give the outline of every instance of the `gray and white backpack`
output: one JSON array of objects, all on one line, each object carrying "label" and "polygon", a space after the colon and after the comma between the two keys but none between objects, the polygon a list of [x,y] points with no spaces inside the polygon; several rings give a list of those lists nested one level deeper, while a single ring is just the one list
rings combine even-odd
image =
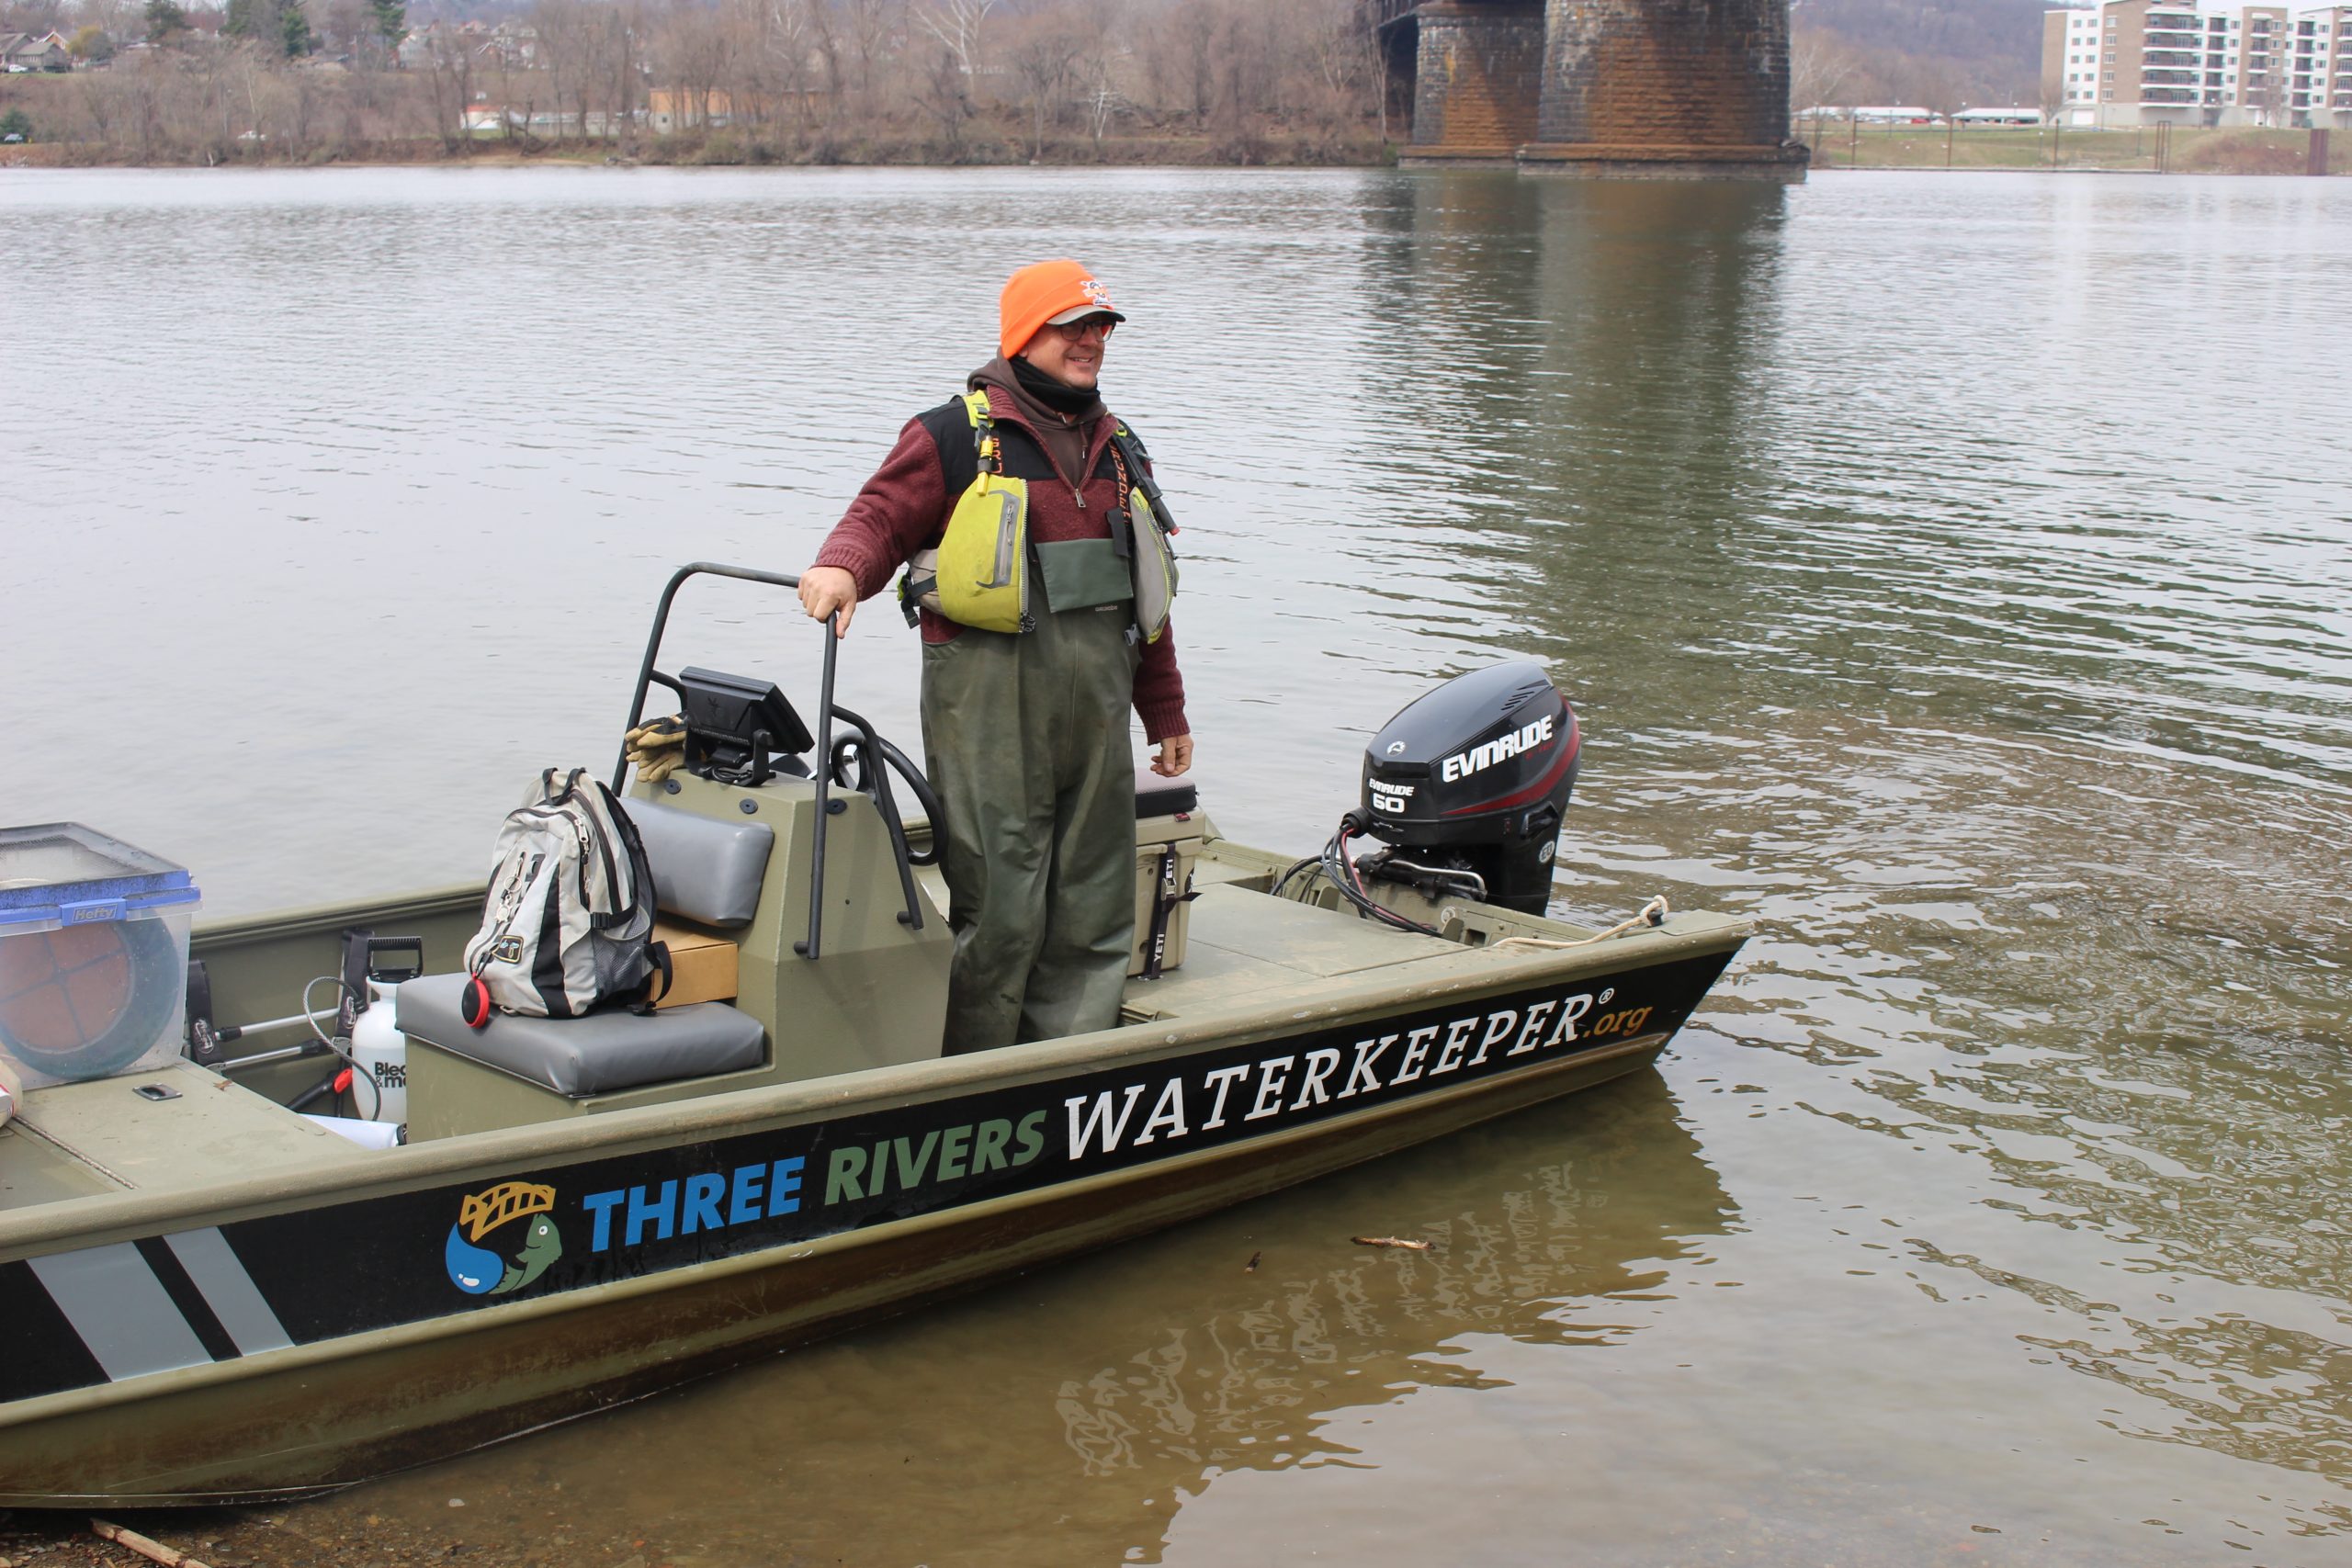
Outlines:
[{"label": "gray and white backpack", "polygon": [[485,1027],[492,1006],[517,1015],[574,1017],[606,1002],[647,1003],[656,970],[667,973],[666,953],[650,939],[654,919],[654,883],[639,830],[610,789],[582,769],[544,771],[517,808],[508,814],[499,834],[482,925],[465,949],[466,968],[475,978],[464,1009],[469,1024]]}]

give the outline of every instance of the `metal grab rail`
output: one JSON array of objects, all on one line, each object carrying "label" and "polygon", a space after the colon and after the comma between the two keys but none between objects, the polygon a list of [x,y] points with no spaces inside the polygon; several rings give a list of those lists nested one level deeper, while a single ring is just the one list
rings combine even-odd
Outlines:
[{"label": "metal grab rail", "polygon": [[[823,761],[831,757],[834,688],[840,628],[834,620],[828,618],[818,720],[815,818],[809,915],[807,940],[794,943],[794,952],[813,961],[820,956],[821,916],[828,824],[831,814],[829,766]],[[623,733],[642,723],[644,700],[652,682],[661,678],[654,669],[674,598],[680,587],[692,576],[711,575],[797,590],[798,576],[700,560],[681,568],[672,576],[661,595]],[[627,746],[624,740],[612,780],[613,793],[619,795],[627,776]]]}]

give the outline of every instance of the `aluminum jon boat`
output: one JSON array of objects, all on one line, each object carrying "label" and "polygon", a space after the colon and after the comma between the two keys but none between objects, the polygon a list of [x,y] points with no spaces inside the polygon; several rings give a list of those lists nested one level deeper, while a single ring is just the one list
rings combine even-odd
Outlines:
[{"label": "aluminum jon boat", "polygon": [[482,918],[481,885],[193,925],[187,872],[71,824],[0,831],[0,1505],[25,1506],[221,1503],[297,1497],[590,1413],[1008,1274],[1177,1223],[1647,1066],[1689,1016],[1749,933],[1736,919],[1657,908],[1606,932],[1545,919],[1553,852],[1578,756],[1576,720],[1538,665],[1503,664],[1445,682],[1391,719],[1368,750],[1363,795],[1318,856],[1275,853],[1225,840],[1186,788],[1138,792],[1136,958],[1117,1028],[975,1055],[940,1055],[950,937],[926,821],[896,802],[921,776],[871,726],[832,702],[836,639],[828,636],[813,736],[773,686],[707,671],[657,669],[673,595],[697,573],[789,588],[791,577],[698,562],[663,592],[628,717],[636,727],[655,684],[676,693],[685,723],[684,766],[624,792],[647,848],[671,944],[715,999],[552,1021],[500,1015],[478,1032],[458,1022],[462,950]]}]

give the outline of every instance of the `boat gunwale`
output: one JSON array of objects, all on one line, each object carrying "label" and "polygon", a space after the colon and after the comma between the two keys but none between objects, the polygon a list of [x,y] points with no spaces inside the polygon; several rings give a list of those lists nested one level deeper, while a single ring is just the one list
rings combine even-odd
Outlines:
[{"label": "boat gunwale", "polygon": [[196,917],[191,931],[191,952],[225,947],[312,933],[336,933],[360,918],[379,914],[440,913],[479,909],[485,896],[486,882],[450,884],[334,904],[304,905],[251,914]]},{"label": "boat gunwale", "polygon": [[[718,1135],[800,1124],[876,1107],[921,1105],[969,1091],[1016,1088],[1128,1062],[1160,1062],[1204,1047],[1250,1044],[1352,1018],[1388,1014],[1446,997],[1496,991],[1631,967],[1645,968],[1714,951],[1735,952],[1754,933],[1751,921],[1695,910],[1585,948],[1501,950],[1465,945],[1459,952],[1487,956],[1490,964],[1474,974],[1388,977],[1379,969],[1317,978],[1318,995],[1253,1005],[1245,1001],[1207,1011],[957,1056],[949,1056],[422,1142],[373,1152],[366,1167],[328,1163],[175,1190],[93,1194],[0,1213],[0,1263],[145,1236],[197,1219],[213,1226],[299,1209],[308,1201],[366,1201],[447,1180],[476,1168],[563,1165],[586,1157],[623,1156]],[[444,891],[227,921],[203,934],[212,942],[232,938],[339,929],[359,909],[414,908],[417,898],[447,898]],[[1574,934],[1579,928],[1520,916],[1520,919]]]}]

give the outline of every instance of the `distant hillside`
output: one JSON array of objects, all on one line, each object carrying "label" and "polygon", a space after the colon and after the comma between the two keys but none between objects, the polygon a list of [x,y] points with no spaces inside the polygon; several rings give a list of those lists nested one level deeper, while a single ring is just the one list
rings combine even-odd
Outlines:
[{"label": "distant hillside", "polygon": [[1793,0],[1792,106],[1800,109],[1818,104],[1919,104],[1941,110],[1971,105],[2037,103],[2042,18],[2051,0]]}]

